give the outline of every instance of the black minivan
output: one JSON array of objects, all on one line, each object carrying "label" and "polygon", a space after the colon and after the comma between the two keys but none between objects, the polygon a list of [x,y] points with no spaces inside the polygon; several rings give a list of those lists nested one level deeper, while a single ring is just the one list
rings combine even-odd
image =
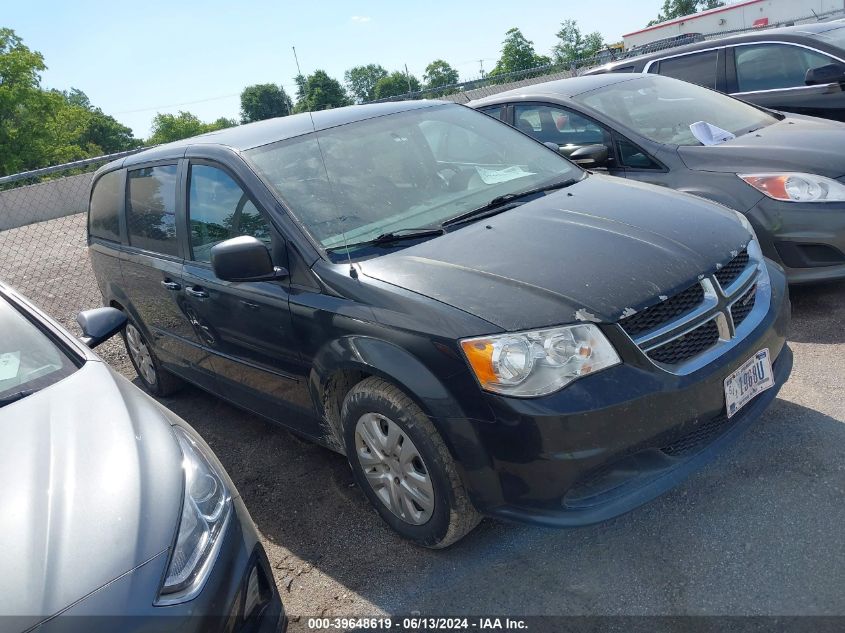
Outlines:
[{"label": "black minivan", "polygon": [[127,312],[126,346],[143,384],[155,395],[166,395],[183,379],[348,456],[356,481],[386,522],[404,536],[427,547],[445,547],[472,530],[482,514],[552,526],[580,525],[610,518],[644,503],[679,482],[759,417],[791,372],[792,355],[784,340],[790,312],[783,270],[763,256],[749,223],[738,213],[698,197],[581,170],[554,151],[497,120],[456,104],[427,101],[357,106],[263,121],[154,148],[106,165],[94,176],[89,215],[90,255],[105,303]]}]

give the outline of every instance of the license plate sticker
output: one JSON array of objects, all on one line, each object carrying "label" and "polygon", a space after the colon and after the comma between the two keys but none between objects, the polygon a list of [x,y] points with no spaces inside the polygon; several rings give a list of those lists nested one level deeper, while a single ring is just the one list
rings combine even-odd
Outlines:
[{"label": "license plate sticker", "polygon": [[770,357],[768,348],[758,352],[738,369],[724,380],[727,415],[729,419],[758,394],[772,387],[774,383]]}]

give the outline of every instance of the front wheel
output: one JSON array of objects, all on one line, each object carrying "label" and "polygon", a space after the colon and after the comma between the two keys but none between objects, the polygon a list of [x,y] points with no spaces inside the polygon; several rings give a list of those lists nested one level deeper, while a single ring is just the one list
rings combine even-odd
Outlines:
[{"label": "front wheel", "polygon": [[480,517],[469,500],[452,458],[439,434],[429,419],[415,403],[397,387],[380,378],[370,377],[357,384],[345,398],[342,411],[347,454],[356,482],[385,521],[401,535],[425,547],[444,548],[459,540],[476,526]]}]

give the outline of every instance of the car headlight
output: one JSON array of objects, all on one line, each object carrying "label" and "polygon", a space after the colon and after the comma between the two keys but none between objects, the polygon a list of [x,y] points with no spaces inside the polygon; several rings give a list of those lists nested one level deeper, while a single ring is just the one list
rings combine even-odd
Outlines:
[{"label": "car headlight", "polygon": [[835,180],[814,174],[787,172],[779,173],[747,174],[736,174],[745,182],[772,199],[789,202],[828,202],[845,201],[845,185]]},{"label": "car headlight", "polygon": [[173,428],[183,456],[184,498],[177,538],[171,554],[166,573],[156,604],[161,605],[172,604],[190,600],[201,591],[216,557],[232,508],[231,495],[224,481],[196,441],[182,427],[174,426]]},{"label": "car headlight", "polygon": [[598,328],[590,323],[539,330],[478,337],[461,340],[460,345],[475,376],[483,389],[511,396],[530,397],[545,395],[562,388],[577,378],[620,363],[620,358],[613,347]]}]

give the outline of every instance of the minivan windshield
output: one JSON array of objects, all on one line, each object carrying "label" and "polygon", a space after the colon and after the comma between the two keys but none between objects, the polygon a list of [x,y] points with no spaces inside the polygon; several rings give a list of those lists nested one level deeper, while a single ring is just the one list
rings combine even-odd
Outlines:
[{"label": "minivan windshield", "polygon": [[51,339],[4,298],[0,294],[0,407],[11,403],[52,384],[76,371],[76,366],[71,360]]},{"label": "minivan windshield", "polygon": [[249,150],[244,154],[317,241],[326,249],[370,240],[384,234],[430,227],[484,206],[499,197],[582,176],[582,170],[548,148],[491,117],[459,105],[435,105],[347,124]]},{"label": "minivan windshield", "polygon": [[702,121],[738,136],[770,125],[778,121],[776,117],[731,97],[693,84],[666,77],[647,75],[628,81],[609,85],[573,96],[575,100],[620,123],[649,139],[660,143],[678,145],[701,145],[689,128],[691,124]]}]

